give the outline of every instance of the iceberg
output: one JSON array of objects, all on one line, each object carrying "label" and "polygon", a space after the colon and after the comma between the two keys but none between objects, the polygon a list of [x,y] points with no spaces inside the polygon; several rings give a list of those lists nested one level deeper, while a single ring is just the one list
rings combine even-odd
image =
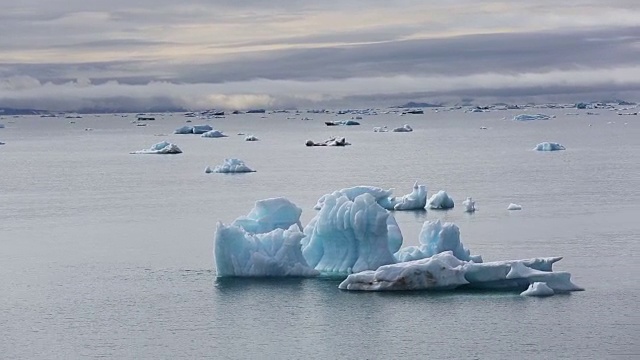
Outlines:
[{"label": "iceberg", "polygon": [[394,128],[392,131],[393,132],[411,132],[414,130],[407,124],[406,124],[401,127]]},{"label": "iceberg", "polygon": [[309,265],[322,273],[335,274],[346,274],[375,269],[383,265],[395,263],[396,260],[393,255],[402,245],[402,236],[396,221],[390,213],[379,205],[373,195],[366,193],[357,196],[352,200],[338,192],[325,197],[322,208],[304,229],[305,237],[302,242],[302,252]]},{"label": "iceberg", "polygon": [[552,264],[560,260],[560,257],[550,258],[539,258],[520,260],[499,261],[484,263],[478,263],[460,260],[450,251],[446,251],[427,258],[382,266],[376,270],[349,275],[339,286],[340,289],[349,290],[372,291],[407,290],[447,290],[459,288],[500,289],[525,289],[533,283],[538,282],[544,282],[556,293],[585,290],[571,282],[569,272],[552,272]]},{"label": "iceberg", "polygon": [[334,121],[329,121],[325,122],[325,125],[328,126],[337,126],[341,125],[348,126],[359,125],[361,124],[357,121],[353,120],[339,120]]},{"label": "iceberg", "polygon": [[214,254],[217,276],[248,276],[255,277],[278,276],[301,276],[306,277],[319,275],[318,271],[309,267],[301,252],[301,239],[305,236],[301,231],[300,217],[302,210],[285,198],[273,198],[257,201],[248,215],[237,218],[229,227],[219,222],[216,229],[214,244]]},{"label": "iceberg", "polygon": [[5,143],[1,141],[0,140],[0,145],[4,145],[7,143]]},{"label": "iceberg", "polygon": [[452,223],[442,223],[439,219],[434,221],[426,221],[423,225],[419,238],[420,246],[410,246],[400,249],[395,255],[396,259],[400,262],[412,261],[427,258],[446,251],[451,251],[453,255],[460,260],[481,263],[483,258],[478,255],[470,256],[470,251],[466,249],[460,240],[460,232],[458,227]]},{"label": "iceberg", "polygon": [[305,143],[306,146],[343,146],[352,145],[343,137],[332,137],[322,142],[317,143],[311,140],[307,140]]},{"label": "iceberg", "polygon": [[182,153],[181,149],[176,145],[167,141],[163,141],[153,145],[150,149],[145,149],[137,151],[131,152],[131,154],[177,154]]},{"label": "iceberg", "polygon": [[522,114],[514,116],[513,120],[516,121],[524,121],[543,120],[549,120],[551,117],[547,115],[543,114]]},{"label": "iceberg", "polygon": [[381,127],[374,127],[373,130],[375,132],[387,132],[390,130],[386,127],[388,126],[385,126]]},{"label": "iceberg", "polygon": [[226,226],[219,222],[217,226],[215,235],[214,252],[217,276],[268,277],[297,276],[303,277],[318,276],[319,272],[308,266],[300,251],[300,240],[305,236],[294,224],[286,230],[278,228],[266,233],[256,234],[250,234],[241,227],[235,226]]},{"label": "iceberg", "polygon": [[465,209],[465,212],[470,213],[475,212],[475,202],[471,197],[467,197],[462,203]]},{"label": "iceberg", "polygon": [[221,173],[239,173],[256,172],[247,166],[245,164],[242,160],[232,158],[230,159],[225,159],[223,164],[215,166],[212,171],[208,166],[205,170],[206,173],[212,173],[210,172]]},{"label": "iceberg", "polygon": [[259,140],[256,136],[252,135],[248,135],[243,139],[246,141],[257,141]]},{"label": "iceberg", "polygon": [[522,206],[518,204],[512,203],[510,203],[507,208],[507,210],[522,210]]},{"label": "iceberg", "polygon": [[566,150],[566,148],[562,145],[558,143],[552,142],[544,142],[537,144],[534,150],[539,151],[551,151]]},{"label": "iceberg", "polygon": [[217,130],[210,130],[203,133],[202,133],[201,137],[208,138],[216,138],[227,137],[227,135],[226,135],[221,132]]},{"label": "iceberg", "polygon": [[322,207],[326,197],[332,195],[343,195],[352,201],[358,196],[367,193],[373,196],[379,205],[388,210],[417,210],[424,209],[426,205],[427,191],[426,186],[420,185],[416,182],[413,187],[413,191],[401,197],[391,197],[393,189],[385,190],[381,188],[372,186],[357,186],[349,188],[344,188],[329,194],[323,195],[317,202],[313,209],[320,210]]},{"label": "iceberg", "polygon": [[174,131],[174,134],[203,134],[209,131],[213,130],[213,128],[209,125],[196,125],[192,126],[183,126],[179,128]]},{"label": "iceberg", "polygon": [[444,190],[442,190],[437,193],[431,196],[426,204],[432,209],[450,209],[454,207],[454,202]]},{"label": "iceberg", "polygon": [[535,296],[539,297],[550,296],[555,294],[554,290],[549,287],[546,283],[540,282],[535,282],[530,284],[528,288],[519,295],[524,296]]}]

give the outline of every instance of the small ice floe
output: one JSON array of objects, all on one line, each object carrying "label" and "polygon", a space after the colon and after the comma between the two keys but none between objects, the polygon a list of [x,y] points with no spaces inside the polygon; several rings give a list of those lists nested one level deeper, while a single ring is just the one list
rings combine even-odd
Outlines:
[{"label": "small ice floe", "polygon": [[487,130],[488,128],[484,126],[481,126],[480,129],[483,130]]},{"label": "small ice floe", "polygon": [[387,127],[388,126],[385,126],[381,127],[374,127],[373,130],[375,132],[387,132],[389,131]]},{"label": "small ice floe", "polygon": [[213,130],[213,128],[209,125],[196,125],[192,126],[183,126],[179,128],[174,131],[174,134],[203,134],[209,131]]},{"label": "small ice floe", "polygon": [[515,121],[523,121],[542,120],[549,120],[551,117],[547,115],[543,114],[519,114],[521,115],[517,115],[512,119]]},{"label": "small ice floe", "polygon": [[257,141],[259,140],[256,136],[252,135],[248,135],[243,139],[246,141]]},{"label": "small ice floe", "polygon": [[475,202],[471,197],[467,197],[462,203],[465,209],[465,212],[470,213],[476,212],[475,211]]},{"label": "small ice floe", "polygon": [[512,203],[510,203],[507,208],[507,210],[522,210],[522,206],[518,204]]},{"label": "small ice floe", "polygon": [[431,196],[427,202],[427,206],[432,209],[450,209],[454,207],[454,201],[444,190],[440,190],[439,192]]},{"label": "small ice floe", "polygon": [[0,141],[0,145],[4,145],[7,143]]},{"label": "small ice floe", "polygon": [[93,131],[93,128],[87,128],[83,129],[86,131]]},{"label": "small ice floe", "polygon": [[245,165],[245,163],[241,160],[232,158],[230,159],[225,159],[223,164],[215,166],[212,170],[208,165],[204,173],[239,173],[256,172],[254,170]]},{"label": "small ice floe", "polygon": [[227,137],[227,135],[226,135],[221,132],[217,130],[211,130],[202,134],[201,137],[208,138],[216,138]]},{"label": "small ice floe", "polygon": [[402,127],[398,127],[393,129],[392,132],[411,132],[414,130],[408,124],[404,124]]},{"label": "small ice floe", "polygon": [[554,290],[548,286],[545,282],[534,282],[529,285],[527,290],[524,291],[519,295],[524,296],[531,296],[542,297],[551,296],[555,294]]},{"label": "small ice floe", "polygon": [[332,137],[322,142],[317,143],[311,140],[307,140],[305,144],[305,145],[309,147],[314,146],[343,146],[352,145],[343,137]]},{"label": "small ice floe", "polygon": [[552,142],[544,142],[537,144],[534,150],[539,151],[553,151],[566,150],[566,148],[562,145],[558,143]]},{"label": "small ice floe", "polygon": [[361,124],[357,121],[353,120],[339,120],[341,121],[335,120],[337,121],[329,121],[325,122],[325,125],[328,126],[337,126],[341,125],[348,126],[359,125]]},{"label": "small ice floe", "polygon": [[131,152],[131,154],[177,154],[182,153],[181,149],[176,145],[167,141],[163,141],[153,145],[150,149],[147,149]]}]

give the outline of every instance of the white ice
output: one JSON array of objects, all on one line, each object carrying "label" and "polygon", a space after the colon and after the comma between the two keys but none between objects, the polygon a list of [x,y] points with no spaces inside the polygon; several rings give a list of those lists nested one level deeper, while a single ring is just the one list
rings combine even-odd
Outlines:
[{"label": "white ice", "polygon": [[395,197],[391,196],[393,189],[385,190],[381,188],[372,186],[357,186],[349,188],[345,188],[336,191],[331,194],[323,195],[317,202],[314,208],[319,211],[322,207],[326,197],[330,195],[345,195],[349,200],[353,200],[358,196],[365,193],[371,194],[379,205],[388,210],[417,210],[424,209],[426,205],[427,193],[426,186],[420,185],[416,182],[413,187],[412,192],[401,197]]},{"label": "white ice", "polygon": [[539,297],[550,296],[555,294],[554,290],[549,287],[546,283],[540,282],[535,282],[530,284],[528,288],[519,295],[524,296],[535,296]]},{"label": "white ice", "polygon": [[227,135],[223,134],[221,131],[217,130],[211,130],[204,132],[201,136],[201,137],[210,138],[216,138],[227,137]]},{"label": "white ice", "polygon": [[223,164],[215,166],[212,170],[208,172],[206,168],[204,172],[211,173],[209,172],[222,173],[239,173],[256,172],[247,166],[242,160],[232,158],[230,159],[225,159]]},{"label": "white ice", "polygon": [[177,154],[182,153],[181,149],[177,145],[170,143],[166,141],[162,141],[162,142],[155,144],[149,149],[145,149],[137,151],[131,152],[131,154]]},{"label": "white ice", "polygon": [[518,204],[512,203],[510,203],[507,208],[507,210],[522,210],[522,206]]},{"label": "white ice", "polygon": [[355,125],[359,125],[361,124],[357,121],[351,120],[338,120],[334,121],[328,121],[324,123],[329,126],[341,125],[350,126]]},{"label": "white ice", "polygon": [[547,120],[551,118],[550,116],[543,114],[519,114],[521,115],[517,115],[512,119],[515,121],[523,121],[542,120]]},{"label": "white ice", "polygon": [[367,192],[355,197],[353,201],[338,192],[325,197],[322,208],[304,229],[305,237],[302,243],[303,254],[309,265],[324,273],[346,274],[376,269],[380,266],[397,262],[392,254],[399,249],[402,243],[402,236],[399,228],[393,216],[376,202],[376,198]]},{"label": "white ice", "polygon": [[213,128],[209,125],[196,125],[192,126],[183,126],[179,128],[174,131],[174,134],[203,134],[209,131],[213,130]]},{"label": "white ice", "polygon": [[248,135],[243,139],[246,141],[257,141],[259,140],[256,136],[252,135]]},{"label": "white ice", "polygon": [[381,291],[388,290],[441,290],[457,288],[507,289],[525,289],[531,284],[537,282],[544,282],[555,292],[579,291],[583,289],[571,282],[569,272],[552,272],[552,264],[562,258],[540,258],[479,263],[464,261],[455,257],[451,251],[446,251],[428,258],[383,266],[374,271],[370,271],[350,275],[339,285],[339,289],[352,290]]},{"label": "white ice", "polygon": [[562,145],[558,143],[552,142],[544,142],[537,144],[534,150],[541,151],[551,151],[566,150],[566,148]]},{"label": "white ice", "polygon": [[375,132],[387,132],[390,130],[386,127],[388,126],[385,126],[381,127],[374,127],[373,130]]},{"label": "white ice", "polygon": [[460,233],[459,229],[455,224],[447,222],[443,224],[439,219],[434,221],[425,221],[419,236],[420,246],[410,246],[400,249],[395,255],[396,259],[400,262],[412,261],[429,257],[447,251],[452,251],[453,255],[460,260],[477,262],[478,263],[482,262],[482,257],[478,255],[470,255],[470,251],[466,249],[460,240]]},{"label": "white ice", "polygon": [[394,128],[392,131],[393,132],[411,132],[414,130],[407,124],[406,124],[401,127]]},{"label": "white ice", "polygon": [[434,209],[450,209],[454,207],[454,202],[444,190],[442,190],[435,194],[430,197],[427,203],[428,207]]},{"label": "white ice", "polygon": [[475,212],[475,202],[471,197],[467,197],[462,203],[465,209],[465,212],[470,213]]}]

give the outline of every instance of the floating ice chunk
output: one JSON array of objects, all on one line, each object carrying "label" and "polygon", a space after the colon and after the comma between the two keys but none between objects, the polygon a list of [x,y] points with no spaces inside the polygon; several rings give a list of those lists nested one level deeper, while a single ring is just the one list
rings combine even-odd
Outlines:
[{"label": "floating ice chunk", "polygon": [[507,210],[522,210],[522,206],[518,204],[512,203],[510,203],[507,208]]},{"label": "floating ice chunk", "polygon": [[383,207],[389,210],[417,210],[424,209],[426,205],[427,201],[427,191],[426,186],[420,185],[416,182],[413,187],[413,191],[410,193],[401,197],[397,197],[389,198],[388,203],[384,201],[379,202]]},{"label": "floating ice chunk", "polygon": [[131,154],[177,154],[182,153],[181,149],[176,145],[167,141],[163,141],[153,145],[150,149],[147,149],[131,152]]},{"label": "floating ice chunk", "polygon": [[536,296],[541,297],[554,295],[555,293],[546,283],[540,282],[535,282],[530,284],[527,290],[524,291],[519,295],[524,296]]},{"label": "floating ice chunk", "polygon": [[537,145],[534,149],[534,150],[541,151],[551,151],[566,150],[566,148],[562,145],[558,143],[552,142],[544,142],[537,144]]},{"label": "floating ice chunk", "polygon": [[392,253],[398,250],[402,243],[401,233],[393,216],[379,205],[373,195],[365,193],[356,197],[353,201],[341,194],[335,193],[325,197],[322,208],[304,229],[305,237],[302,243],[302,252],[309,265],[317,270],[326,273],[334,273],[345,274],[376,269],[380,266],[397,262]]},{"label": "floating ice chunk", "polygon": [[339,286],[341,290],[350,290],[383,291],[396,290],[452,289],[468,283],[464,276],[463,262],[452,256],[450,252],[419,260],[383,266],[374,271],[366,271],[349,275]]},{"label": "floating ice chunk", "polygon": [[337,121],[329,121],[325,122],[325,125],[330,126],[336,126],[341,125],[350,126],[355,125],[359,125],[361,124],[357,121],[353,120],[339,120],[341,121],[335,120]]},{"label": "floating ice chunk", "polygon": [[386,127],[388,126],[385,126],[381,127],[374,127],[373,130],[375,132],[387,132],[390,130]]},{"label": "floating ice chunk", "polygon": [[213,171],[210,166],[206,166],[205,170],[206,171],[204,172],[208,174],[213,172]]},{"label": "floating ice chunk", "polygon": [[[339,289],[376,291],[389,290],[410,290],[468,288],[498,289],[509,290],[524,290],[533,282],[544,282],[556,292],[585,290],[571,282],[569,273],[551,271],[551,265],[562,258],[538,258],[523,260],[500,261],[485,263],[478,263],[463,261],[455,257],[451,251],[446,251],[428,258],[383,266],[374,271],[350,275],[339,285]],[[512,271],[515,267],[519,271]]]},{"label": "floating ice chunk", "polygon": [[543,114],[519,114],[521,115],[517,115],[512,119],[515,121],[523,121],[542,120],[547,120],[551,118],[550,116]]},{"label": "floating ice chunk", "polygon": [[251,169],[241,160],[232,158],[230,159],[225,159],[223,165],[218,165],[213,168],[212,172],[219,173],[239,173],[254,172],[256,171]]},{"label": "floating ice chunk", "polygon": [[407,124],[406,124],[401,127],[394,128],[392,131],[393,132],[411,132],[414,130]]},{"label": "floating ice chunk", "polygon": [[307,140],[305,143],[306,146],[343,146],[352,145],[343,137],[332,137],[322,142],[317,143],[311,140]]},{"label": "floating ice chunk", "polygon": [[467,197],[462,203],[465,209],[465,212],[470,213],[475,212],[475,202],[471,197]]},{"label": "floating ice chunk", "polygon": [[273,198],[256,201],[255,205],[248,215],[237,218],[231,225],[240,227],[250,233],[265,233],[278,228],[283,229],[287,229],[293,225],[297,225],[300,231],[302,231],[302,226],[299,219],[303,210],[298,207],[287,199],[282,197],[277,198]]},{"label": "floating ice chunk", "polygon": [[213,130],[213,128],[209,125],[196,125],[192,126],[183,126],[179,128],[174,131],[174,134],[203,134],[209,131]]},{"label": "floating ice chunk", "polygon": [[0,141],[0,145],[4,145],[7,143]]},{"label": "floating ice chunk", "polygon": [[203,133],[202,133],[201,137],[210,138],[216,138],[227,137],[227,135],[226,135],[221,132],[217,130],[210,130]]},{"label": "floating ice chunk", "polygon": [[257,234],[247,233],[243,228],[236,226],[226,226],[219,222],[216,230],[214,244],[214,253],[217,276],[221,277],[228,276],[261,277],[298,276],[304,277],[317,276],[319,272],[308,266],[301,252],[300,241],[305,235],[294,224],[287,230],[275,229],[267,233]]},{"label": "floating ice chunk", "polygon": [[430,208],[435,209],[450,209],[454,207],[454,202],[443,189],[437,193],[431,196],[428,201],[427,204]]},{"label": "floating ice chunk", "polygon": [[243,139],[246,141],[257,141],[259,140],[256,136],[252,135],[248,135]]},{"label": "floating ice chunk", "polygon": [[482,263],[482,258],[478,255],[470,256],[470,251],[466,249],[460,240],[460,232],[458,227],[452,223],[442,223],[439,219],[434,221],[426,221],[423,225],[419,238],[420,246],[409,246],[401,249],[394,255],[399,262],[411,261],[430,257],[437,254],[447,251],[451,251],[456,258],[461,260]]}]

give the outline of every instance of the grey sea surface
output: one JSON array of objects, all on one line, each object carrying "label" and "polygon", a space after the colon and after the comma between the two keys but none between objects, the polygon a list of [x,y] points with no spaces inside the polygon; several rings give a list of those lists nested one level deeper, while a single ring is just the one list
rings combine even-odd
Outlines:
[{"label": "grey sea surface", "polygon": [[[401,359],[508,359],[640,359],[640,244],[640,118],[603,110],[597,115],[568,116],[571,109],[528,109],[557,117],[543,121],[518,122],[510,119],[520,110],[475,113],[426,111],[424,115],[364,115],[360,126],[324,126],[324,121],[349,119],[352,115],[318,114],[243,114],[208,120],[190,118],[194,124],[209,124],[230,136],[216,139],[171,134],[188,119],[182,114],[161,114],[142,127],[131,123],[135,115],[85,115],[77,119],[3,116],[0,137],[0,195],[0,357],[6,359],[45,359],[103,358],[126,359]],[[364,184],[395,189],[396,196],[410,192],[415,180],[427,185],[430,194],[446,189],[458,206],[450,211],[394,212],[407,245],[415,245],[424,220],[442,219],[459,225],[463,244],[486,261],[549,256],[564,256],[554,269],[572,272],[574,282],[587,291],[544,298],[523,298],[516,292],[471,291],[378,293],[347,292],[337,289],[340,279],[216,279],[212,250],[216,222],[228,223],[249,212],[256,200],[284,195],[303,209],[303,225],[316,215],[313,207],[320,196],[341,188]],[[205,167],[221,164],[225,158],[239,158],[258,172],[246,174],[204,174]],[[176,143],[185,153],[177,155],[130,155],[164,139]],[[305,140],[322,141],[332,135],[343,136],[354,145],[346,147],[304,147]],[[544,140],[565,144],[567,151],[535,152],[533,147]],[[411,124],[413,133],[373,133],[373,126],[399,126]],[[476,199],[477,213],[465,214],[460,203],[469,195]],[[238,133],[254,134],[261,141],[247,142]],[[522,205],[522,211],[506,211],[510,202]]]}]

